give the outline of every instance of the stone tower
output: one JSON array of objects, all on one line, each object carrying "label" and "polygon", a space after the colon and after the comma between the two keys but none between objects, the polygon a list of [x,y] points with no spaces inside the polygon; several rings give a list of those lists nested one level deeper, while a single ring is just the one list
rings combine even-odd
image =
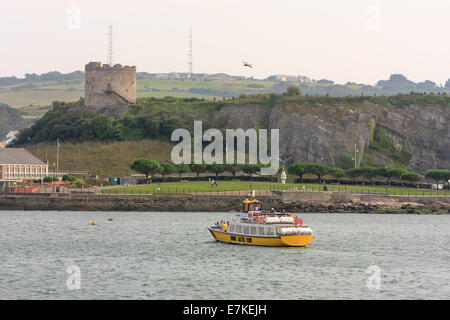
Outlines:
[{"label": "stone tower", "polygon": [[85,106],[87,109],[96,112],[103,112],[109,110],[115,113],[114,109],[121,113],[127,110],[129,105],[136,102],[136,66],[126,66],[122,67],[119,63],[112,66],[105,64],[102,66],[100,62],[90,62],[85,67]]}]

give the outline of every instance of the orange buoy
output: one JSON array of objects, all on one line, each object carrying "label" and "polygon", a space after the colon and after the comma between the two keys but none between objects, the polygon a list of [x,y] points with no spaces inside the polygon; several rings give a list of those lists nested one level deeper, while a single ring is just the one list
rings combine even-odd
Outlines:
[{"label": "orange buoy", "polygon": [[92,225],[96,225],[96,222],[94,221],[90,224]]},{"label": "orange buoy", "polygon": [[113,221],[114,220],[111,216],[110,218],[109,216],[108,221]]}]

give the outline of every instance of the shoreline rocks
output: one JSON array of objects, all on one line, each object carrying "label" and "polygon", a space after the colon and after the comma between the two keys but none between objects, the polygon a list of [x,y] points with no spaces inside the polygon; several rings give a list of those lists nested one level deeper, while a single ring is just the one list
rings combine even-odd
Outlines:
[{"label": "shoreline rocks", "polygon": [[[160,194],[156,195],[64,195],[34,195],[0,195],[0,210],[87,211],[127,211],[172,212],[176,211],[183,212],[219,212],[240,211],[242,207],[241,202],[246,198],[237,196],[207,196]],[[284,209],[289,212],[304,213],[361,213],[384,214],[392,213],[399,214],[450,214],[450,197],[435,199],[417,197],[404,199],[396,197],[373,195],[363,195],[358,198],[353,194],[346,198],[340,193],[338,198],[328,195],[326,200],[314,199],[312,195],[299,192],[295,195],[289,194],[276,195],[269,197],[259,197],[265,209],[273,207],[280,211]]]}]

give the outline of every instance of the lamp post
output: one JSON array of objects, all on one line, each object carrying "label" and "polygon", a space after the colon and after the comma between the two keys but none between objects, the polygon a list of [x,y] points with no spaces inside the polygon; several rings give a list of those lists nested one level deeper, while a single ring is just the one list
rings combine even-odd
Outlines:
[{"label": "lamp post", "polygon": [[354,160],[354,168],[357,168],[357,154],[359,151],[359,149],[357,149],[357,145],[355,142],[354,149],[354,158],[351,159]]},{"label": "lamp post", "polygon": [[57,157],[56,162],[57,160],[56,165],[56,174],[58,177],[59,167],[59,149],[61,146],[59,142],[59,138],[57,138]]}]

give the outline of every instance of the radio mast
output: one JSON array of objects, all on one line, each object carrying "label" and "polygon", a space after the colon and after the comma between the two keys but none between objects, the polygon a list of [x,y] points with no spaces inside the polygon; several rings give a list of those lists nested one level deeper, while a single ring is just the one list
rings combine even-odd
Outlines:
[{"label": "radio mast", "polygon": [[113,66],[114,61],[113,54],[113,38],[112,29],[112,25],[109,25],[108,30],[108,46],[107,63],[111,66]]},{"label": "radio mast", "polygon": [[192,67],[193,63],[192,58],[192,27],[190,30],[189,39],[189,43],[188,60],[188,79],[191,79],[192,73]]}]

